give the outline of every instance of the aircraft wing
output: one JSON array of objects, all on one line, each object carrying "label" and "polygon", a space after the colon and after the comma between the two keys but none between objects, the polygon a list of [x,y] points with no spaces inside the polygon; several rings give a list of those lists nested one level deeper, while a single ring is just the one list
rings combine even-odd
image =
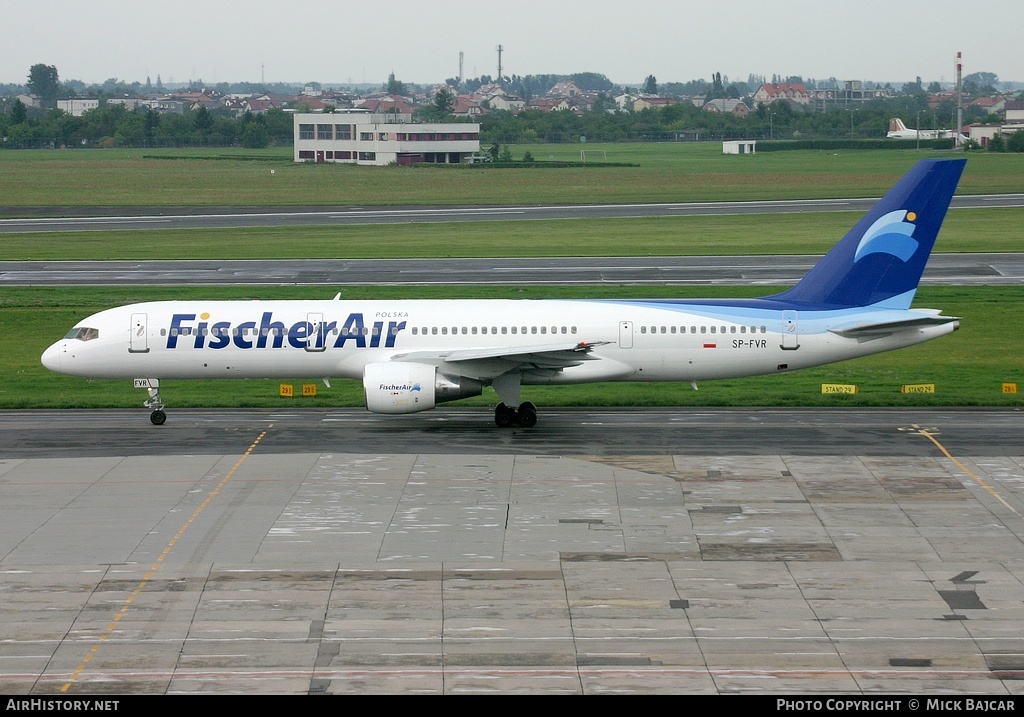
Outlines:
[{"label": "aircraft wing", "polygon": [[392,356],[391,361],[461,364],[469,368],[469,364],[475,364],[477,370],[470,370],[470,374],[501,374],[513,368],[558,370],[578,365],[583,361],[594,360],[590,353],[594,347],[608,343],[567,342],[521,346],[472,349],[456,349],[449,351],[417,351]]},{"label": "aircraft wing", "polygon": [[940,316],[936,313],[911,318],[877,322],[856,322],[847,326],[843,326],[830,329],[831,333],[847,338],[854,338],[862,342],[884,337],[899,331],[925,326],[941,325],[960,320],[959,317]]}]

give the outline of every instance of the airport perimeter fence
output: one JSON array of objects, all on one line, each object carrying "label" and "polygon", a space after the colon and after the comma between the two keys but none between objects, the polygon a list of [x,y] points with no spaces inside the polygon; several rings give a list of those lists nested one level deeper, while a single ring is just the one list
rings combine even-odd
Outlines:
[{"label": "airport perimeter fence", "polygon": [[[144,140],[122,141],[118,142],[108,137],[97,140],[80,140],[66,141],[61,138],[16,140],[8,138],[0,138],[0,150],[7,149],[11,150],[40,149],[50,150],[57,149],[105,149],[109,148],[126,149],[198,149],[239,148],[244,145],[236,139],[219,136],[208,138],[167,138]],[[279,141],[272,141],[269,146],[292,146],[292,141],[290,137],[287,142]]]}]

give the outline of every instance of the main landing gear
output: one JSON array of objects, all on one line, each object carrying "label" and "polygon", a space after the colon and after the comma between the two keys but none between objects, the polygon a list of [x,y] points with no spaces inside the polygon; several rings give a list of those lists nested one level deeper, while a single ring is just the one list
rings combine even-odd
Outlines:
[{"label": "main landing gear", "polygon": [[505,428],[515,425],[526,428],[530,428],[536,425],[537,421],[537,410],[535,405],[529,402],[522,402],[517,409],[509,407],[504,403],[499,403],[495,409],[495,423],[498,427]]}]

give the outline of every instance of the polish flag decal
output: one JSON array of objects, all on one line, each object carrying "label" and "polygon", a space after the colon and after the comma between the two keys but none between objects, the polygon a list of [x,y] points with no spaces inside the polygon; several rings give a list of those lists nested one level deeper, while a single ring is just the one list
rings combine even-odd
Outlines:
[{"label": "polish flag decal", "polygon": [[713,349],[717,348],[717,344],[715,343],[704,343],[702,348],[709,349]]}]

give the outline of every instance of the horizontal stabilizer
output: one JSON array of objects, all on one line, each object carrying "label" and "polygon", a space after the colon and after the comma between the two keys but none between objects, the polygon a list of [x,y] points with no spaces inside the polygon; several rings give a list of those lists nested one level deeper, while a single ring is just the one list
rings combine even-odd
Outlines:
[{"label": "horizontal stabilizer", "polygon": [[928,326],[944,325],[959,320],[959,317],[950,317],[934,314],[899,320],[867,323],[863,322],[853,324],[847,327],[839,327],[831,329],[831,333],[847,338],[853,338],[863,341],[879,338],[890,335],[898,331],[906,330]]}]

